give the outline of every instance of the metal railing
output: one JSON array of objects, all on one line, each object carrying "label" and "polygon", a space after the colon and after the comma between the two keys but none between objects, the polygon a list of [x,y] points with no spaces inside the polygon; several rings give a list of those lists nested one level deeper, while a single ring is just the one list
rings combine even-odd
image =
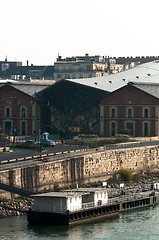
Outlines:
[{"label": "metal railing", "polygon": [[88,203],[83,203],[82,205],[82,209],[87,209],[92,208],[96,205],[95,204],[94,202],[90,202]]},{"label": "metal railing", "polygon": [[63,159],[63,155],[65,155],[65,158],[73,157],[78,157],[83,155],[87,152],[94,152],[99,151],[99,152],[107,150],[115,150],[122,149],[139,147],[152,146],[159,146],[159,141],[151,141],[149,142],[134,142],[130,143],[112,144],[103,146],[95,148],[88,148],[88,147],[76,150],[66,151],[59,152],[55,153],[56,152],[45,154],[41,154],[30,156],[25,157],[3,160],[0,161],[0,165],[5,164],[13,163],[16,162],[20,162],[30,160],[36,160],[45,162],[45,160],[50,161],[55,160],[53,161]]}]

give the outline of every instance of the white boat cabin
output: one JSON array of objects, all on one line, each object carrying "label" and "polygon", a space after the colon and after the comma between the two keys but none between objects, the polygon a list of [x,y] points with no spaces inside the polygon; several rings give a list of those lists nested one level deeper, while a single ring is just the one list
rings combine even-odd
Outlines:
[{"label": "white boat cabin", "polygon": [[78,189],[73,189],[64,191],[56,192],[45,193],[32,195],[33,199],[34,197],[34,202],[33,211],[42,212],[67,213],[65,212],[68,211],[76,211],[81,209],[85,209],[101,205],[105,205],[108,201],[108,194],[106,189],[104,188],[76,188]]},{"label": "white boat cabin", "polygon": [[86,207],[86,204],[90,204],[94,206],[104,205],[108,203],[108,192],[106,188],[78,188],[74,189],[66,190],[68,192],[83,193],[82,198],[82,204],[84,208],[84,204]]}]

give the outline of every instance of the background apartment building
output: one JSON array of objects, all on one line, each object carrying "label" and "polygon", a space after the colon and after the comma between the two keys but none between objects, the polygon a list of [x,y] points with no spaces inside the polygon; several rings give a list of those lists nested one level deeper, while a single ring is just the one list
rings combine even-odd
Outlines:
[{"label": "background apartment building", "polygon": [[54,64],[54,72],[53,79],[56,81],[63,79],[74,79],[89,78],[106,76],[110,74],[113,74],[121,72],[132,68],[140,64],[156,60],[158,60],[159,58],[158,56],[134,57],[118,57],[100,56],[98,55],[94,56],[90,56],[86,53],[85,56],[81,56],[71,57],[62,58],[61,56],[58,56],[57,60]]},{"label": "background apartment building", "polygon": [[69,57],[63,58],[59,55],[54,65],[46,66],[34,66],[33,64],[29,65],[29,61],[28,60],[26,66],[22,66],[22,62],[16,62],[18,61],[11,62],[6,59],[4,61],[0,61],[0,79],[10,79],[19,81],[23,81],[27,82],[35,80],[52,80],[57,81],[63,79],[83,79],[106,76],[112,74],[118,73],[132,68],[140,64],[153,61],[155,60],[159,60],[159,56],[134,57],[117,57],[101,56],[97,55],[93,56],[89,56],[87,53],[83,56]]},{"label": "background apartment building", "polygon": [[109,74],[109,63],[108,58],[99,56],[90,56],[87,54],[84,55],[86,56],[79,56],[68,58],[68,57],[64,59],[60,56],[58,56],[57,60],[54,64],[54,80],[68,79],[72,79],[87,78],[98,77],[105,76]]}]

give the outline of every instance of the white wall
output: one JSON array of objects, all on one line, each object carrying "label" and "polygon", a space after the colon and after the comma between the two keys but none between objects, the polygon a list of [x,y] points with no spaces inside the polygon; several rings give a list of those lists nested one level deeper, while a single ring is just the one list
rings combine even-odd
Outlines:
[{"label": "white wall", "polygon": [[78,195],[76,196],[70,196],[67,200],[67,208],[70,212],[71,211],[77,210],[82,208],[82,196]]},{"label": "white wall", "polygon": [[51,197],[35,197],[34,202],[33,210],[35,211],[44,212],[48,212],[65,213],[67,210],[72,211],[77,210],[82,208],[82,196],[76,195],[78,196],[69,196],[68,199],[63,197],[60,198],[60,197],[55,198]]},{"label": "white wall", "polygon": [[98,206],[99,204],[99,202],[100,200],[102,205],[107,203],[108,201],[108,194],[106,190],[104,191],[99,191],[95,192],[95,198],[94,196],[95,202],[95,206]]}]

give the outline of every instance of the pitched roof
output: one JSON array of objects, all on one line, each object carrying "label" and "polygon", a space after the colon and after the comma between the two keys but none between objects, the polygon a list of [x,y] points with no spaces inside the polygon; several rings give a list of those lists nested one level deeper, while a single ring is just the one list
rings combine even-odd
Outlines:
[{"label": "pitched roof", "polygon": [[147,83],[141,82],[143,83],[137,83],[133,82],[132,84],[137,88],[155,97],[159,99],[159,83]]},{"label": "pitched roof", "polygon": [[48,70],[48,69],[52,71],[53,73],[53,68],[55,67],[51,66],[36,66],[32,65],[34,66],[12,66],[7,70],[7,74],[8,73],[12,75],[19,75],[17,74],[22,75],[26,75],[30,72],[28,71],[37,70],[44,71],[44,72]]},{"label": "pitched roof", "polygon": [[7,80],[9,81],[0,81],[0,87],[6,85],[4,84],[9,84],[13,86],[15,88],[21,91],[26,93],[27,94],[31,96],[35,96],[36,93],[48,87],[49,85],[50,84],[40,83],[22,82],[16,81],[11,81]]},{"label": "pitched roof", "polygon": [[130,69],[119,73],[113,74],[107,76],[81,79],[67,79],[67,81],[71,82],[75,82],[80,84],[99,89],[105,90],[109,92],[112,92],[126,85],[130,82],[150,82],[159,83],[159,60],[142,64]]},{"label": "pitched roof", "polygon": [[6,72],[1,72],[0,70],[0,74],[2,74],[4,79],[5,76],[18,75],[23,75],[30,76],[32,73],[33,72],[37,71],[38,72],[40,76],[45,77],[50,76],[48,77],[53,77],[54,66],[10,66],[9,69],[6,70]]},{"label": "pitched roof", "polygon": [[[120,73],[110,75],[103,77],[90,78],[80,79],[67,79],[61,80],[57,82],[49,87],[37,93],[37,96],[44,101],[46,100],[53,104],[55,108],[56,108],[66,113],[66,114],[77,115],[84,111],[88,109],[99,102],[101,98],[125,86],[131,82],[137,83],[141,84],[136,87],[144,89],[142,91],[147,91],[154,96],[157,96],[157,90],[153,87],[152,83],[156,84],[159,83],[159,61],[155,61],[153,62],[147,63],[139,65],[136,67]],[[151,82],[151,87],[149,86]]]},{"label": "pitched roof", "polygon": [[98,88],[94,88],[73,82],[65,80],[61,80],[56,83],[45,89],[37,93],[38,98],[48,102],[48,101],[57,109],[62,111],[66,114],[68,114],[72,116],[76,116],[93,106],[99,102],[100,98],[107,95],[109,93],[105,90],[99,89]]}]

